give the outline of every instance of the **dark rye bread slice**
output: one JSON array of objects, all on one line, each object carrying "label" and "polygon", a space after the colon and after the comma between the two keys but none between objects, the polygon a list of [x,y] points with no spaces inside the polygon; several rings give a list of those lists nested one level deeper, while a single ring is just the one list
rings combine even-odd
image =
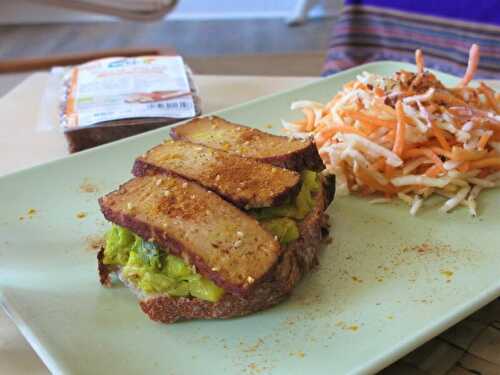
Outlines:
[{"label": "dark rye bread slice", "polygon": [[260,226],[259,222],[220,197],[195,183],[176,176],[145,176],[135,178],[122,185],[119,189],[103,197],[99,201],[102,212],[107,220],[129,229],[144,239],[154,242],[161,247],[184,258],[187,263],[194,265],[200,274],[210,279],[223,289],[237,295],[244,295],[268,274],[277,261],[282,250],[277,240],[268,232]]},{"label": "dark rye bread slice", "polygon": [[204,145],[242,156],[252,158],[284,168],[299,171],[306,169],[320,171],[325,168],[313,142],[309,140],[302,140],[269,134],[252,128],[232,123],[216,116],[210,116],[195,119],[171,129],[170,134],[173,139],[182,140]]},{"label": "dark rye bread slice", "polygon": [[245,158],[216,149],[183,141],[174,141],[170,140],[151,149],[136,159],[132,171],[135,176],[154,175],[158,173],[176,175],[196,182],[220,195],[239,207],[248,208],[268,207],[282,204],[290,197],[294,196],[300,188],[300,176],[297,172],[277,167],[249,158]]},{"label": "dark rye bread slice", "polygon": [[[299,224],[300,238],[287,246],[283,247],[283,251],[272,273],[245,296],[240,296],[229,293],[225,293],[219,301],[214,303],[196,298],[184,297],[175,298],[164,295],[160,295],[145,297],[140,295],[139,302],[142,310],[153,320],[165,323],[173,323],[179,320],[224,318],[230,318],[250,314],[271,307],[286,298],[300,279],[317,264],[317,257],[322,239],[328,232],[326,209],[333,199],[335,183],[323,177],[321,191],[314,196],[315,207],[307,217]],[[102,264],[103,249],[98,256],[101,281],[102,285],[109,285],[109,274],[117,270]]]}]

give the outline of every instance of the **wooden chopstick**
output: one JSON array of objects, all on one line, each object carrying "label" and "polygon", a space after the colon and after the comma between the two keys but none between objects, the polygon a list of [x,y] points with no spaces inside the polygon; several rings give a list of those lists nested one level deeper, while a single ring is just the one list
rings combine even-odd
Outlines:
[{"label": "wooden chopstick", "polygon": [[56,66],[63,66],[79,64],[92,60],[102,58],[119,56],[128,57],[146,55],[172,55],[176,54],[174,48],[131,48],[129,49],[112,49],[101,51],[45,57],[25,59],[16,59],[0,60],[0,74],[5,73],[14,73],[39,70],[46,70]]}]

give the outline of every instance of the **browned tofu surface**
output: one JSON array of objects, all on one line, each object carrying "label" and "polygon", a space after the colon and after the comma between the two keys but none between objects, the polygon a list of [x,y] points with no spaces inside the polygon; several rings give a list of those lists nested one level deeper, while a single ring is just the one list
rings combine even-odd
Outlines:
[{"label": "browned tofu surface", "polygon": [[255,129],[229,122],[219,117],[212,116],[198,118],[171,129],[170,133],[173,139],[182,140],[204,145],[242,156],[252,158],[281,167],[299,171],[304,169],[323,170],[324,166],[313,142],[309,140],[301,140],[269,134]]},{"label": "browned tofu surface", "polygon": [[244,295],[271,271],[281,252],[280,244],[271,234],[263,229],[255,219],[249,216],[217,195],[192,182],[179,177],[161,175],[153,176],[137,177],[124,184],[117,190],[103,197],[99,201],[103,213],[107,220],[127,228],[147,240],[152,241],[174,254],[182,256],[189,264],[193,264],[199,273],[212,280],[221,287],[235,294]]},{"label": "browned tofu surface", "polygon": [[300,186],[300,176],[297,172],[277,167],[249,158],[245,158],[216,149],[183,141],[168,141],[153,148],[141,157],[137,158],[132,171],[135,176],[152,175],[162,173],[177,175],[197,182],[203,186],[217,193],[239,207],[252,208],[280,205],[297,192]]}]

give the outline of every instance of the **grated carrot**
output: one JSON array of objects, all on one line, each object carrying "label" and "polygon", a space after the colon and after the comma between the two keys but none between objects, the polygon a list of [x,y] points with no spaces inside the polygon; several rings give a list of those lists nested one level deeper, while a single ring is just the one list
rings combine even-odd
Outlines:
[{"label": "grated carrot", "polygon": [[394,128],[396,127],[396,121],[392,120],[387,120],[368,115],[360,112],[356,112],[348,110],[344,110],[343,113],[353,119],[375,126],[379,127]]},{"label": "grated carrot", "polygon": [[396,102],[397,125],[396,132],[394,141],[393,152],[400,156],[402,155],[404,150],[405,144],[405,117],[401,101]]}]

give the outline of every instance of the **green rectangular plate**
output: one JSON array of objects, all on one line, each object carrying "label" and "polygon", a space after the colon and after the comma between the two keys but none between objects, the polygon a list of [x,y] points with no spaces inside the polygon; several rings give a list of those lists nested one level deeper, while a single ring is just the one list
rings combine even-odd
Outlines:
[{"label": "green rectangular plate", "polygon": [[[168,325],[152,322],[141,312],[134,296],[121,286],[106,290],[99,285],[96,269],[96,252],[89,249],[89,244],[109,227],[98,210],[97,198],[129,178],[133,159],[168,136],[169,128],[164,128],[0,178],[1,215],[0,224],[0,302],[49,369],[56,374],[135,374],[139,373],[186,374],[202,373],[207,374],[243,373],[250,374],[323,374],[372,373],[391,363],[500,295],[500,190],[482,193],[479,202],[480,217],[473,219],[463,207],[445,215],[436,210],[437,200],[424,208],[417,217],[411,217],[406,206],[400,204],[372,205],[359,196],[337,197],[330,209],[333,242],[322,251],[319,268],[306,277],[288,300],[274,308],[244,318],[216,321],[194,321]],[[328,100],[348,81],[364,70],[388,75],[402,68],[412,70],[414,66],[393,62],[382,62],[362,66],[294,90],[260,99],[219,112],[222,117],[279,134],[281,118],[291,119],[290,103],[297,99]],[[439,73],[440,78],[448,84],[457,82],[456,78]],[[37,213],[27,215],[32,207]],[[80,211],[87,216],[78,219]]]}]

